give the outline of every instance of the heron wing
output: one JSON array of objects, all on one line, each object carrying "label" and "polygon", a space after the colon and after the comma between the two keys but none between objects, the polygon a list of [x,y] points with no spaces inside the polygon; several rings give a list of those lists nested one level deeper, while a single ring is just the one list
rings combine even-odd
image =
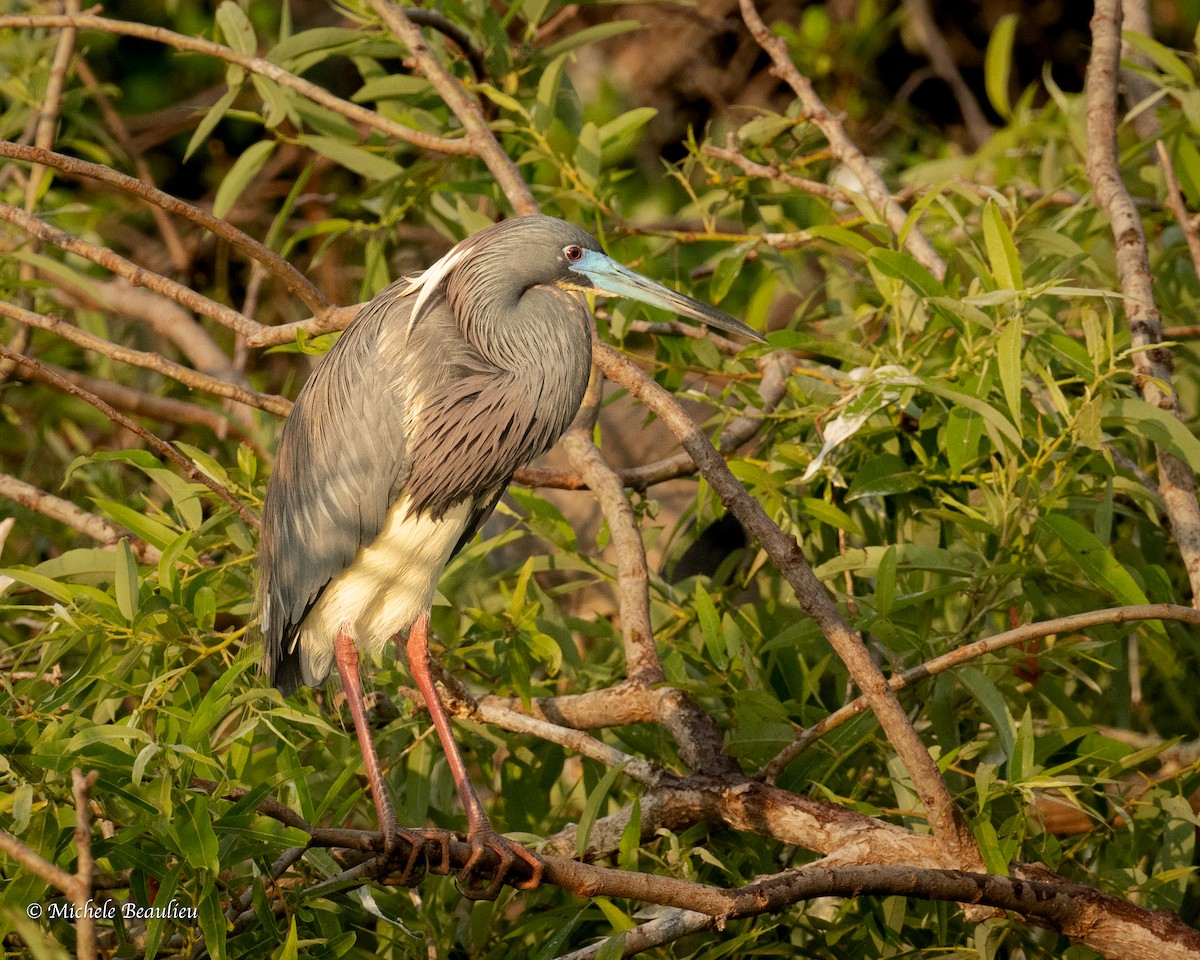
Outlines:
[{"label": "heron wing", "polygon": [[372,543],[382,530],[390,507],[402,493],[409,470],[404,428],[406,395],[394,387],[396,359],[380,346],[397,323],[397,311],[407,311],[408,303],[396,302],[407,286],[403,281],[391,286],[363,309],[311,375],[284,427],[264,508],[260,548],[259,612],[268,679],[286,693],[302,684],[298,654],[294,642],[301,625],[331,580],[350,565],[360,547]]}]

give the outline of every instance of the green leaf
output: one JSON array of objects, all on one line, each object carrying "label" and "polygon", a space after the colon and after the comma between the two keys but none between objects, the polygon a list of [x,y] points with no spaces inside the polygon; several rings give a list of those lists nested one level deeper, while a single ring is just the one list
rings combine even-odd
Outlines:
[{"label": "green leaf", "polygon": [[583,29],[544,48],[541,52],[544,57],[551,60],[562,54],[588,44],[598,42],[643,28],[642,22],[635,20],[617,20]]},{"label": "green leaf", "polygon": [[1194,87],[1196,81],[1191,69],[1174,51],[1157,41],[1143,34],[1126,29],[1122,34],[1122,39],[1132,47],[1151,61],[1163,73],[1175,80],[1185,88]]},{"label": "green leaf", "polygon": [[1001,384],[1012,420],[1016,426],[1018,433],[1022,433],[1021,403],[1022,399],[1021,380],[1021,365],[1023,334],[1023,324],[1020,316],[1013,316],[1002,331],[997,342],[997,360]]},{"label": "green leaf", "polygon": [[581,856],[587,849],[591,830],[598,817],[602,806],[607,799],[614,783],[629,761],[625,761],[618,766],[610,769],[606,772],[588,796],[585,806],[577,827],[577,851]]},{"label": "green leaf", "polygon": [[1039,525],[1055,537],[1078,564],[1081,572],[1094,586],[1126,605],[1147,604],[1147,598],[1132,576],[1114,557],[1107,546],[1099,541],[1093,534],[1079,523],[1063,514],[1053,513],[1041,518]]},{"label": "green leaf", "polygon": [[948,399],[954,404],[979,414],[989,424],[1013,444],[1014,448],[1020,449],[1021,438],[1010,421],[997,410],[983,401],[943,382],[935,381],[924,381],[921,388],[929,393]]},{"label": "green leaf", "polygon": [[1131,428],[1135,434],[1150,440],[1156,444],[1166,446],[1189,465],[1193,471],[1200,471],[1200,440],[1173,414],[1147,402],[1136,398],[1112,398],[1105,403],[1102,411],[1104,425],[1107,429],[1116,424]]},{"label": "green leaf", "polygon": [[1019,259],[1013,239],[997,204],[990,200],[985,205],[982,218],[983,234],[991,271],[999,287],[1009,290],[1022,290],[1024,286]]},{"label": "green leaf", "polygon": [[890,614],[896,593],[897,551],[894,545],[889,545],[884,552],[877,569],[876,580],[875,606],[878,614],[885,617]]},{"label": "green leaf", "polygon": [[891,495],[909,492],[918,488],[921,484],[921,479],[900,457],[890,454],[883,454],[865,462],[855,474],[845,498],[848,503],[866,497]]},{"label": "green leaf", "polygon": [[207,112],[196,128],[187,146],[184,156],[185,163],[192,154],[209,136],[230,108],[240,93],[242,88],[241,84],[237,84],[230,87],[227,91]]},{"label": "green leaf", "polygon": [[977,459],[983,430],[983,420],[978,414],[960,407],[954,407],[949,412],[944,427],[944,448],[947,458],[951,479],[958,479],[965,467]]},{"label": "green leaf", "polygon": [[1008,709],[1005,699],[993,682],[978,668],[971,666],[963,666],[956,671],[958,679],[990,717],[1006,758],[1011,758],[1016,739],[1016,728]]},{"label": "green leaf", "polygon": [[710,596],[698,579],[695,588],[695,600],[698,619],[709,658],[717,669],[723,671],[728,668],[728,659],[724,637],[721,628],[721,619]]},{"label": "green leaf", "polygon": [[594,186],[598,179],[601,171],[602,159],[599,130],[595,124],[589,121],[585,123],[580,133],[577,147],[574,156],[574,162],[581,180],[589,188]]},{"label": "green leaf", "polygon": [[564,74],[567,54],[563,53],[549,62],[539,79],[532,119],[537,129],[543,132],[547,131],[556,115],[559,92]]},{"label": "green leaf", "polygon": [[132,621],[136,614],[138,606],[138,568],[127,538],[122,538],[114,551],[114,585],[117,607],[127,620]]},{"label": "green leaf", "polygon": [[368,80],[353,96],[352,100],[358,103],[391,99],[413,97],[427,93],[431,88],[429,83],[425,78],[404,74],[392,74]]},{"label": "green leaf", "polygon": [[226,175],[216,193],[213,204],[213,216],[220,218],[224,218],[238,198],[254,177],[263,167],[275,149],[276,145],[275,141],[265,140],[254,144],[244,151]]},{"label": "green leaf", "polygon": [[624,142],[632,141],[636,133],[656,116],[658,112],[655,108],[647,107],[639,107],[626,112],[599,127],[599,137],[602,148],[608,151]]},{"label": "green leaf", "polygon": [[940,282],[910,255],[901,251],[878,248],[871,251],[870,262],[886,276],[901,281],[924,297],[946,297],[946,291]]},{"label": "green leaf", "polygon": [[193,600],[193,613],[196,619],[198,627],[202,630],[211,630],[215,622],[217,606],[215,593],[210,586],[205,585],[198,588]]},{"label": "green leaf", "polygon": [[999,115],[1006,120],[1011,119],[1012,109],[1009,97],[1009,90],[1015,33],[1019,17],[1015,12],[1001,16],[993,27],[986,51],[984,70],[985,89],[990,103]]},{"label": "green leaf", "polygon": [[175,540],[179,531],[122,503],[99,498],[95,498],[93,502],[118,524],[152,545],[162,549]]},{"label": "green leaf", "polygon": [[217,9],[216,20],[228,46],[240,53],[248,55],[255,55],[257,51],[257,40],[253,26],[246,14],[234,0],[224,0]]},{"label": "green leaf", "polygon": [[371,180],[385,181],[404,174],[404,169],[393,161],[384,157],[330,136],[305,134],[299,137],[300,141],[322,155],[334,161],[349,170]]}]

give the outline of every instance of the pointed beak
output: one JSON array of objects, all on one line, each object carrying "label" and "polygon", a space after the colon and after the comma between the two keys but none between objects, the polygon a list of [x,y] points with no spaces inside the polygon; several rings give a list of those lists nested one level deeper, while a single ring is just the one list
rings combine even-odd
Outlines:
[{"label": "pointed beak", "polygon": [[630,298],[723,330],[744,336],[758,342],[767,342],[762,335],[738,320],[711,306],[669,288],[629,269],[602,253],[586,249],[581,259],[569,265],[569,269],[587,278],[597,290],[610,294]]}]

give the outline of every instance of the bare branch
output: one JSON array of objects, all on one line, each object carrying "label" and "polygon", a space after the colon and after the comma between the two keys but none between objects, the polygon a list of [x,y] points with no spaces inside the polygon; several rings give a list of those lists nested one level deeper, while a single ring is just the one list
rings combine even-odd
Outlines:
[{"label": "bare branch", "polygon": [[259,329],[260,325],[237,312],[177,282],[141,267],[106,248],[96,245],[58,229],[9,205],[0,203],[0,219],[12,223],[29,234],[69,252],[79,255],[126,279],[136,286],[144,286],[162,293],[200,314],[210,317],[225,326],[247,336]]},{"label": "bare branch", "polygon": [[295,91],[342,116],[401,141],[434,152],[459,155],[476,153],[474,145],[467,140],[433,136],[403,125],[359,105],[342,99],[314,84],[290,73],[269,60],[241,53],[215,42],[185,35],[160,27],[90,15],[74,16],[0,16],[0,29],[68,29],[93,30],[159,42],[178,50],[214,57],[240,66],[244,69]]},{"label": "bare branch", "polygon": [[[261,264],[314,313],[323,314],[331,309],[328,299],[298,270],[260,242],[229,223],[141,181],[104,166],[45,150],[40,150],[0,140],[0,156],[37,163],[54,168],[67,175],[103,182],[148,202],[155,207],[192,221],[222,239],[249,258]],[[199,308],[198,313],[213,316]]]},{"label": "bare branch", "polygon": [[1155,145],[1163,171],[1167,190],[1167,206],[1178,223],[1185,237],[1194,270],[1200,275],[1200,220],[1188,212],[1185,200],[1169,154],[1162,140],[1158,140]]},{"label": "bare branch", "polygon": [[[94,98],[109,130],[129,156],[140,181],[151,186],[155,186],[153,174],[143,154],[134,143],[126,125],[84,57],[80,57],[76,64],[77,74]],[[163,208],[156,205],[152,207],[151,212],[157,227],[165,243],[175,270],[182,272],[189,266],[189,257],[177,230]]]},{"label": "bare branch", "polygon": [[[1016,645],[1055,634],[1074,632],[1098,626],[1150,620],[1164,620],[1182,622],[1200,626],[1200,609],[1168,604],[1154,604],[1103,609],[1025,625],[963,646],[918,665],[890,678],[889,685],[896,691],[985,655]],[[756,776],[773,783],[786,766],[820,738],[869,708],[865,697],[858,697],[798,734],[796,740],[777,755]]]},{"label": "bare branch", "polygon": [[140,563],[155,564],[161,559],[161,551],[127,531],[94,514],[89,513],[71,502],[48,493],[7,474],[0,474],[0,495],[20,503],[24,506],[57,521],[105,546],[113,546],[124,538],[129,540],[132,551]]},{"label": "bare branch", "polygon": [[370,6],[386,26],[409,50],[420,69],[442,99],[462,124],[466,134],[463,141],[471,152],[486,164],[515,211],[521,216],[540,212],[537,203],[516,166],[504,151],[492,132],[476,100],[469,95],[458,80],[435,57],[416,26],[401,9],[387,0],[367,0]]},{"label": "bare branch", "polygon": [[964,80],[949,45],[938,29],[928,0],[904,0],[904,6],[917,39],[927,54],[934,73],[949,86],[959,107],[972,148],[981,148],[991,137],[993,130],[971,90]]},{"label": "bare branch", "polygon": [[156,353],[139,351],[117,345],[88,333],[55,316],[46,316],[0,301],[0,316],[6,316],[28,326],[50,331],[73,343],[121,362],[151,370],[176,380],[191,388],[203,391],[281,416],[286,416],[292,405],[285,397],[269,394],[262,394],[239,387],[171,361]]},{"label": "bare branch", "polygon": [[189,478],[204,485],[233,508],[240,518],[255,530],[261,526],[261,521],[242,504],[226,487],[197,469],[193,463],[169,445],[95,395],[57,375],[41,362],[0,345],[0,355],[39,372],[42,377],[67,394],[79,397],[98,409],[114,422],[133,432],[163,456],[179,465]]},{"label": "bare branch", "polygon": [[[237,434],[244,437],[244,431],[220,411],[185,401],[143,392],[121,384],[86,375],[48,363],[42,363],[45,370],[99,397],[123,412],[146,416],[168,423],[201,425],[211,430],[219,437],[225,437],[232,427]],[[42,376],[41,371],[29,369],[24,375],[30,380],[54,386],[57,381]]]},{"label": "bare branch", "polygon": [[646,404],[676,436],[725,505],[769,554],[793,589],[804,612],[815,620],[870,703],[900,760],[907,769],[949,863],[975,867],[982,864],[975,843],[937,767],[882,673],[873,661],[860,636],[851,629],[814,575],[795,539],[784,534],[739,483],[721,457],[672,396],[615,349],[599,343],[595,345],[594,360],[604,373]]},{"label": "bare branch", "polygon": [[[1093,44],[1086,75],[1087,174],[1097,199],[1109,218],[1115,243],[1116,263],[1131,340],[1133,365],[1144,400],[1179,417],[1182,413],[1172,383],[1174,357],[1162,344],[1161,316],[1155,302],[1146,241],[1142,221],[1121,178],[1117,144],[1117,93],[1120,53],[1122,12],[1120,0],[1097,0],[1091,22]],[[1200,604],[1200,512],[1194,474],[1190,466],[1160,445],[1157,449],[1159,489],[1191,584],[1194,605]]]},{"label": "bare branch", "polygon": [[[897,237],[904,234],[907,214],[894,199],[868,159],[846,134],[841,120],[828,110],[808,79],[802,75],[790,59],[785,41],[770,32],[755,9],[753,0],[739,0],[743,19],[755,40],[773,62],[773,72],[789,85],[799,100],[805,112],[805,118],[815,125],[825,137],[834,155],[846,165],[863,186],[866,195]],[[912,256],[939,280],[945,279],[946,265],[914,224],[908,230],[905,244]]]}]

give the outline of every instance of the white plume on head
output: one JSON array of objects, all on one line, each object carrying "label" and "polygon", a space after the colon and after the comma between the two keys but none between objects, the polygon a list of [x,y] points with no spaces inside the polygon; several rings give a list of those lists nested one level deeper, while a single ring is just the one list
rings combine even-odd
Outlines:
[{"label": "white plume on head", "polygon": [[446,254],[413,280],[405,293],[406,297],[417,292],[418,296],[411,312],[407,333],[411,334],[425,304],[453,269],[468,255],[473,244],[473,238],[468,238],[455,246]]}]

